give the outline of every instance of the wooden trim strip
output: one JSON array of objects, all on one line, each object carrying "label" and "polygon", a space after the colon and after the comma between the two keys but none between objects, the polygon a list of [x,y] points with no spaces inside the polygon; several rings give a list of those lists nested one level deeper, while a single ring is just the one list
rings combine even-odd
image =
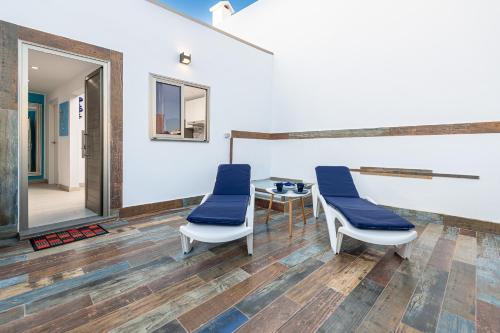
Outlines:
[{"label": "wooden trim strip", "polygon": [[157,212],[183,208],[186,207],[199,204],[204,196],[195,196],[181,199],[177,199],[165,201],[132,206],[121,208],[119,211],[119,218],[127,218],[140,215],[147,214],[155,213]]},{"label": "wooden trim strip", "polygon": [[425,179],[431,179],[435,177],[446,178],[452,178],[467,179],[476,180],[480,179],[480,176],[473,175],[453,174],[439,173],[435,173],[431,170],[419,169],[390,168],[377,167],[362,167],[359,169],[350,169],[351,172],[359,172],[360,174],[369,175],[387,176],[394,177],[403,177]]},{"label": "wooden trim strip", "polygon": [[342,138],[369,137],[400,136],[415,136],[438,135],[483,134],[500,133],[500,121],[494,121],[490,122],[462,123],[450,124],[424,125],[389,127],[350,129],[327,130],[311,131],[292,132],[272,133],[232,130],[232,138],[249,139],[278,140],[307,139]]},{"label": "wooden trim strip", "polygon": [[354,129],[331,130],[313,131],[278,133],[273,133],[273,139],[310,139],[333,138],[373,137],[398,136],[413,136],[436,135],[482,134],[491,133],[500,133],[500,121],[492,122],[463,123],[453,124],[423,125],[409,126],[389,127]]}]

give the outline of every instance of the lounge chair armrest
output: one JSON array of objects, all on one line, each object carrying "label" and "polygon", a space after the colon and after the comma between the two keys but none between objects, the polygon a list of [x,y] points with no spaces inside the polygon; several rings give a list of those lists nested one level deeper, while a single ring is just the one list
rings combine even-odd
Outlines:
[{"label": "lounge chair armrest", "polygon": [[370,197],[366,196],[365,199],[373,204],[378,205],[376,201]]},{"label": "lounge chair armrest", "polygon": [[210,196],[212,193],[206,193],[200,203],[200,205],[204,203]]}]

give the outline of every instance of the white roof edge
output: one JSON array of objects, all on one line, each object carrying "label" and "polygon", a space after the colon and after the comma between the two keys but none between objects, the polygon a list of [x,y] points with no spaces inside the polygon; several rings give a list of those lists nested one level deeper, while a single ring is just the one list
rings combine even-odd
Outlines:
[{"label": "white roof edge", "polygon": [[237,41],[247,45],[265,53],[272,55],[274,55],[273,52],[252,43],[231,34],[215,27],[202,21],[180,12],[163,3],[159,0],[144,0],[158,6],[164,9],[180,16],[191,21],[206,27],[212,30],[222,34]]},{"label": "white roof edge", "polygon": [[208,10],[211,12],[212,12],[218,8],[218,7],[225,6],[223,5],[229,6],[229,9],[232,15],[233,13],[234,15],[235,11],[230,1],[220,1],[217,3]]}]

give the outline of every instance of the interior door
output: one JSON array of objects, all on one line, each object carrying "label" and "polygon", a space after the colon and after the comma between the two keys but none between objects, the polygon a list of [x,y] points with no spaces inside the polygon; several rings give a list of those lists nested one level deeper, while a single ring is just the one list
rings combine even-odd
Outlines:
[{"label": "interior door", "polygon": [[87,208],[99,215],[103,214],[103,118],[103,89],[102,85],[103,79],[103,70],[101,67],[87,76],[85,82],[85,130],[83,137],[83,146],[82,153],[85,158],[85,204]]}]

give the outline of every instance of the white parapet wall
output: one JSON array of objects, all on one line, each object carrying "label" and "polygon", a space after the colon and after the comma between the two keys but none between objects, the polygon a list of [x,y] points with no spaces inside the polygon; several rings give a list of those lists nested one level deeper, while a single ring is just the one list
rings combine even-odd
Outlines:
[{"label": "white parapet wall", "polygon": [[[260,0],[226,19],[218,26],[224,30],[274,51],[272,126],[274,132],[375,128],[393,126],[468,123],[500,120],[500,46],[498,42],[500,27],[500,2],[488,1],[457,2],[452,0],[411,2],[392,0],[367,1],[275,0]],[[364,166],[396,168],[429,169],[435,172],[479,175],[479,180],[436,178],[431,180],[387,177],[354,174],[360,190],[383,204],[407,208],[500,222],[500,205],[494,202],[500,197],[500,156],[498,152],[500,134],[476,134],[472,135],[451,135],[270,141],[272,161],[271,175],[314,179],[314,165],[346,165],[353,168]]]}]

